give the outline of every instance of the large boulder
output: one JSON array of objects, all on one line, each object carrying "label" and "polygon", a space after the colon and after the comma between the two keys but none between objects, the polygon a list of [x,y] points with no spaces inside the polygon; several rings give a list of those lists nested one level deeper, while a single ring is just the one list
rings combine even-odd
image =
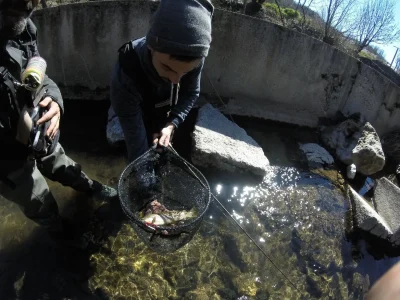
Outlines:
[{"label": "large boulder", "polygon": [[375,130],[368,121],[363,127],[361,131],[361,135],[358,140],[357,144],[352,151],[352,155],[353,163],[357,166],[357,171],[367,176],[375,173],[382,170],[385,164],[385,156],[383,152],[381,143],[378,135]]},{"label": "large boulder", "polygon": [[210,104],[206,104],[199,111],[197,120],[194,131],[192,134],[193,144],[192,160],[194,164],[202,166],[217,168],[233,172],[251,172],[255,174],[264,176],[269,162],[265,156],[262,149],[245,131],[236,124],[232,122]]},{"label": "large boulder", "polygon": [[108,120],[106,132],[107,138],[108,143],[112,146],[116,146],[124,142],[124,136],[119,120],[114,111],[111,105],[108,111]]},{"label": "large boulder", "polygon": [[322,128],[321,133],[322,141],[331,149],[335,150],[337,158],[341,161],[347,165],[352,164],[352,151],[357,144],[358,140],[361,135],[360,130],[363,126],[357,121],[352,119],[348,119],[335,126],[325,127]]},{"label": "large boulder", "polygon": [[323,127],[321,131],[322,140],[324,144],[335,152],[337,158],[345,164],[348,165],[355,164],[357,172],[368,176],[382,170],[385,163],[385,158],[379,136],[378,135],[370,123],[364,122],[362,118],[357,120],[350,118],[337,125],[328,127]]},{"label": "large boulder", "polygon": [[359,228],[370,233],[375,236],[383,239],[387,239],[391,237],[392,233],[391,229],[387,223],[375,210],[368,202],[349,186],[348,194],[350,201],[351,199],[354,223],[355,227]]},{"label": "large boulder", "polygon": [[395,185],[385,177],[376,181],[376,187],[374,193],[374,198],[376,209],[379,214],[386,222],[390,228],[393,233],[391,240],[393,244],[400,246],[400,188]]}]

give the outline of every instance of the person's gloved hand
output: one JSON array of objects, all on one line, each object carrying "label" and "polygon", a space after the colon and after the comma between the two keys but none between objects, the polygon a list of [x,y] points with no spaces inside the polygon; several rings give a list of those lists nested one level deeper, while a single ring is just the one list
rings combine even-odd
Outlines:
[{"label": "person's gloved hand", "polygon": [[175,129],[175,125],[171,123],[167,123],[166,125],[167,126],[163,128],[160,133],[157,133],[153,134],[153,145],[157,145],[158,144],[161,146],[168,147],[172,138],[173,133]]},{"label": "person's gloved hand", "polygon": [[57,133],[59,128],[60,122],[61,113],[60,112],[60,106],[54,101],[50,97],[46,97],[38,104],[42,107],[46,107],[48,111],[37,121],[37,125],[44,123],[50,120],[50,125],[46,133],[46,135],[53,139]]}]

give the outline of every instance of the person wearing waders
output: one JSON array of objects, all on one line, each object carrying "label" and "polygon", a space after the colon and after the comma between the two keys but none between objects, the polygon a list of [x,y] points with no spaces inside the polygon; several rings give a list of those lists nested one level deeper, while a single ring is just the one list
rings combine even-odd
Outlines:
[{"label": "person wearing waders", "polygon": [[70,187],[77,191],[85,193],[96,200],[108,200],[117,198],[117,190],[90,179],[81,171],[81,167],[66,155],[63,148],[58,142],[60,118],[63,112],[63,102],[59,87],[45,75],[42,86],[35,91],[28,90],[21,78],[29,61],[39,56],[37,45],[37,30],[30,17],[39,0],[0,0],[0,136],[0,195],[6,199],[16,203],[27,217],[47,229],[51,237],[57,241],[78,246],[75,242],[82,240],[76,237],[73,223],[60,217],[57,204],[48,186],[44,177]]},{"label": "person wearing waders", "polygon": [[151,27],[145,37],[129,41],[120,47],[117,61],[114,68],[111,81],[111,105],[120,122],[125,138],[129,162],[133,161],[148,150],[151,145],[158,145],[167,147],[170,143],[174,131],[185,119],[200,94],[200,80],[204,61],[208,54],[211,41],[211,21],[214,8],[208,0],[162,0],[152,18]]}]

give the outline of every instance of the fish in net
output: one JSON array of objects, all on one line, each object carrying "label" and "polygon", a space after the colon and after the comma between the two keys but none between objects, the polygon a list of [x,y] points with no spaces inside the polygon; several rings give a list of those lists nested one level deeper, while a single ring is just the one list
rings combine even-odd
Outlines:
[{"label": "fish in net", "polygon": [[200,171],[184,159],[170,146],[160,152],[152,148],[127,166],[121,175],[118,185],[119,196],[121,205],[133,228],[143,242],[154,251],[160,254],[166,254],[177,250],[190,241],[198,230],[211,201],[211,194],[208,182]]}]

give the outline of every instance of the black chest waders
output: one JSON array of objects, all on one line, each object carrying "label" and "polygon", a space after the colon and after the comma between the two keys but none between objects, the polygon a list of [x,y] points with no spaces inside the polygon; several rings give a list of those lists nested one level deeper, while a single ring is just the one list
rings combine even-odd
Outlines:
[{"label": "black chest waders", "polygon": [[[59,138],[59,131],[53,140],[46,136],[46,132],[50,125],[50,121],[37,125],[37,122],[48,110],[39,106],[39,102],[45,97],[46,91],[42,84],[43,82],[45,68],[39,72],[28,62],[28,67],[22,74],[23,84],[14,78],[8,70],[2,66],[0,68],[1,101],[0,126],[0,134],[4,147],[16,147],[25,149],[24,154],[18,160],[36,159],[51,154],[54,150]],[[15,186],[7,178],[8,173],[5,169],[0,175],[0,179],[10,187]],[[37,57],[34,58],[38,61]]]}]

